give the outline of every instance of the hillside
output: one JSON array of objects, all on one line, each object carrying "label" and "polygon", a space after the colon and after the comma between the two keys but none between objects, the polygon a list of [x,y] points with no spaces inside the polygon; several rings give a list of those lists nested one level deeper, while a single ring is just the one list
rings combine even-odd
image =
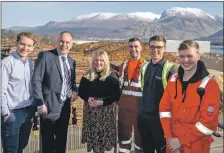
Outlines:
[{"label": "hillside", "polygon": [[223,45],[223,30],[224,29],[220,30],[217,32],[207,37],[202,38],[199,40],[203,40],[212,41],[212,42],[214,45],[216,41],[218,43],[219,41],[219,44]]}]

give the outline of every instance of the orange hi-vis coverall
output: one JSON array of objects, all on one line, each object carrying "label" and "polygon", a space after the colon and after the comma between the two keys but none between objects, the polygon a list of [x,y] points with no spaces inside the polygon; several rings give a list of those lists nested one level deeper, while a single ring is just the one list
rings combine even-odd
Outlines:
[{"label": "orange hi-vis coverall", "polygon": [[[213,132],[217,130],[220,101],[220,90],[217,83],[214,79],[210,79],[204,89],[205,93],[200,104],[200,97],[197,92],[197,88],[201,85],[202,79],[199,80],[193,83],[189,83],[186,89],[185,93],[182,94],[182,85],[177,73],[169,78],[169,80],[160,103],[160,109],[159,107],[160,114],[160,118],[166,139],[173,137],[178,139],[182,147],[184,153],[209,153],[210,144],[213,140],[211,136]],[[166,146],[166,152],[169,153],[172,151]]]},{"label": "orange hi-vis coverall", "polygon": [[119,149],[119,153],[129,153],[131,150],[131,144],[132,132],[134,128],[135,148],[135,153],[141,153],[143,152],[142,147],[141,140],[139,132],[137,128],[137,119],[139,106],[141,99],[142,95],[141,86],[141,69],[143,65],[147,63],[143,58],[138,59],[140,60],[128,60],[123,63],[120,67],[119,75],[120,77],[120,81],[122,92],[120,99],[120,102],[118,108],[119,112],[118,113],[118,131]]}]

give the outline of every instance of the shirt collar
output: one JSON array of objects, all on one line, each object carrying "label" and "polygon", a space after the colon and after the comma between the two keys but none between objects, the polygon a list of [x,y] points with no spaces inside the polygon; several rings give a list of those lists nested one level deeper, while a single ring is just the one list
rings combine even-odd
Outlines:
[{"label": "shirt collar", "polygon": [[25,61],[25,63],[28,59],[28,58],[25,60],[22,59],[18,53],[17,51],[14,51],[12,55],[15,59],[19,59],[24,62]]},{"label": "shirt collar", "polygon": [[60,51],[58,50],[57,49],[58,55],[59,57],[63,56],[67,58],[67,53],[66,55],[62,55]]},{"label": "shirt collar", "polygon": [[167,60],[163,57],[158,63],[154,64],[152,63],[152,59],[151,61],[152,65],[157,66],[155,65],[159,65],[163,66],[163,65],[166,61]]}]

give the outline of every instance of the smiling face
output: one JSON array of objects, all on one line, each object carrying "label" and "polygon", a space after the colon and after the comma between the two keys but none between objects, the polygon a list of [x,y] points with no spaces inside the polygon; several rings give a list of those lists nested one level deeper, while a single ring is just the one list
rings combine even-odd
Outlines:
[{"label": "smiling face", "polygon": [[34,50],[34,40],[25,36],[21,36],[20,39],[16,44],[17,50],[16,48],[17,52],[22,59],[26,59],[29,54]]},{"label": "smiling face", "polygon": [[163,41],[151,41],[149,44],[149,53],[153,61],[160,61],[163,57],[165,49],[165,45]]},{"label": "smiling face", "polygon": [[58,39],[57,50],[61,52],[62,55],[67,55],[72,47],[73,45],[73,39],[71,35],[72,34],[66,33],[62,33],[60,36],[59,41]]},{"label": "smiling face", "polygon": [[177,53],[179,53],[179,61],[182,68],[186,71],[190,71],[196,68],[197,67],[197,63],[200,58],[200,55],[198,49],[191,47],[190,48],[181,50]]},{"label": "smiling face", "polygon": [[136,60],[140,59],[142,47],[141,43],[138,41],[132,41],[134,42],[129,42],[128,45],[129,55],[130,53],[131,59],[135,59]]},{"label": "smiling face", "polygon": [[97,72],[101,72],[105,67],[105,62],[102,56],[96,56],[93,62],[93,65]]}]

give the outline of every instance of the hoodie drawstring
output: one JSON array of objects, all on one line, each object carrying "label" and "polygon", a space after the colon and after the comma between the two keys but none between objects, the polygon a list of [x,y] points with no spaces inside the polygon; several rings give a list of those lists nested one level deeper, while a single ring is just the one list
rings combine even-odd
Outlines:
[{"label": "hoodie drawstring", "polygon": [[[178,78],[176,78],[175,87],[176,87],[174,99],[178,98],[177,97],[177,90]],[[184,96],[182,100],[182,102],[184,102],[186,97],[186,94],[187,86],[184,92]],[[188,84],[187,85],[188,87]]]}]

